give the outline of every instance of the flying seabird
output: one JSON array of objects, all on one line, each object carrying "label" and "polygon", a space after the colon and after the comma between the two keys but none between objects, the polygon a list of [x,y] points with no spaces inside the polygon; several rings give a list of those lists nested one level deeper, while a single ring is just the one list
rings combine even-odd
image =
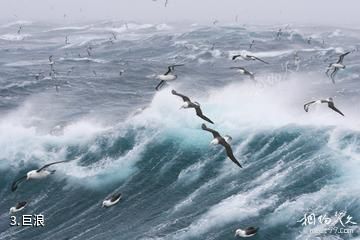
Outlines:
[{"label": "flying seabird", "polygon": [[172,65],[168,66],[168,68],[167,72],[161,75],[158,75],[156,78],[162,81],[157,85],[155,89],[158,90],[164,85],[166,81],[172,81],[177,79],[177,75],[173,74],[171,74],[175,69],[175,67],[182,66],[185,64],[179,64],[175,65]]},{"label": "flying seabird", "polygon": [[189,97],[186,96],[176,92],[175,90],[172,90],[172,94],[177,96],[181,97],[184,102],[184,104],[180,107],[183,108],[194,108],[196,112],[196,115],[206,121],[213,124],[215,123],[209,119],[209,118],[204,115],[203,115],[202,111],[200,107],[200,104],[196,102],[192,102]]},{"label": "flying seabird", "polygon": [[304,109],[307,113],[309,110],[310,105],[315,104],[327,103],[329,108],[343,116],[345,115],[339,110],[335,107],[334,103],[333,98],[330,97],[329,99],[313,101],[310,102],[305,104],[304,107]]},{"label": "flying seabird", "polygon": [[235,157],[232,150],[231,145],[230,147],[229,143],[232,139],[231,137],[227,135],[223,137],[216,131],[207,127],[205,124],[202,124],[202,129],[204,130],[212,133],[214,138],[211,142],[211,144],[218,144],[222,145],[225,149],[228,157],[238,166],[241,168],[243,167],[241,165]]},{"label": "flying seabird", "polygon": [[65,161],[59,161],[48,164],[47,164],[36,170],[32,170],[28,172],[27,173],[26,175],[21,177],[21,178],[15,180],[12,184],[11,189],[13,193],[18,187],[20,183],[26,180],[37,179],[41,179],[46,177],[56,172],[54,171],[56,170],[50,170],[52,171],[47,170],[48,167],[52,165],[67,162]]},{"label": "flying seabird", "polygon": [[19,35],[21,33],[22,27],[23,26],[19,26],[19,28],[17,32]]},{"label": "flying seabird", "polygon": [[248,227],[244,229],[237,229],[235,232],[235,238],[236,236],[245,237],[250,237],[254,236],[257,232],[259,228],[255,227]]},{"label": "flying seabird", "polygon": [[51,70],[52,72],[53,70],[53,65],[56,63],[53,61],[53,57],[51,54],[49,57],[49,63]]},{"label": "flying seabird", "polygon": [[111,33],[114,40],[117,40],[117,36],[116,33],[113,32]]},{"label": "flying seabird", "polygon": [[255,40],[252,40],[249,46],[249,48],[250,50],[255,43]]},{"label": "flying seabird", "polygon": [[66,45],[70,44],[68,40],[68,36],[65,36],[65,43]]},{"label": "flying seabird", "polygon": [[307,41],[307,42],[310,46],[312,38],[313,37],[309,37]]},{"label": "flying seabird", "polygon": [[122,194],[120,193],[116,193],[118,194],[113,194],[113,195],[107,198],[103,201],[102,206],[103,207],[107,208],[112,206],[118,203],[122,197]]},{"label": "flying seabird", "polygon": [[297,51],[294,56],[294,64],[296,67],[296,71],[299,71],[301,60],[301,59],[298,54]]},{"label": "flying seabird", "polygon": [[88,46],[86,50],[89,57],[91,56],[91,52],[92,48],[91,46]]},{"label": "flying seabird", "polygon": [[26,201],[22,201],[24,202],[20,202],[16,204],[16,206],[11,207],[9,213],[11,215],[17,212],[21,211],[26,207],[27,203]]},{"label": "flying seabird", "polygon": [[37,80],[41,79],[39,78],[45,76],[43,74],[45,73],[42,71],[40,71],[34,75],[35,79]]},{"label": "flying seabird", "polygon": [[[345,69],[346,67],[343,63],[344,57],[350,53],[351,52],[347,52],[345,53],[340,55],[339,60],[335,63],[331,63],[328,67],[326,73],[326,75],[331,78],[333,83],[335,84],[335,76],[337,73],[339,69]],[[332,69],[332,73],[329,75],[329,73]]]},{"label": "flying seabird", "polygon": [[245,53],[241,53],[243,54],[234,55],[232,58],[232,60],[236,60],[239,56],[240,57],[243,59],[247,61],[252,61],[250,60],[254,61],[257,60],[262,62],[266,64],[270,64],[269,63],[259,58],[252,55],[249,55]]},{"label": "flying seabird", "polygon": [[243,75],[247,75],[249,76],[251,80],[255,80],[255,74],[247,70],[243,67],[230,67],[230,69],[237,69],[239,73]]},{"label": "flying seabird", "polygon": [[73,65],[67,72],[67,75],[70,75],[72,73],[75,68]]}]

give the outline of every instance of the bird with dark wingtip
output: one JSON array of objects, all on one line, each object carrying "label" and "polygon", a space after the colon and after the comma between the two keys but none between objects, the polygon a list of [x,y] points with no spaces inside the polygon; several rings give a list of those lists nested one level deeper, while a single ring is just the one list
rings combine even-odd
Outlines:
[{"label": "bird with dark wingtip", "polygon": [[32,170],[28,172],[27,173],[26,175],[19,178],[15,180],[12,184],[11,188],[12,192],[16,191],[17,187],[18,189],[19,184],[25,181],[33,179],[41,179],[45,178],[50,175],[55,173],[55,170],[50,170],[52,171],[47,170],[47,168],[53,165],[66,162],[68,161],[58,161],[56,162],[55,162],[47,164],[36,170]]},{"label": "bird with dark wingtip", "polygon": [[[344,57],[350,53],[351,52],[347,52],[345,53],[340,55],[338,61],[335,63],[331,63],[328,67],[326,73],[326,75],[330,78],[335,85],[335,77],[337,73],[340,69],[345,69],[346,67],[343,63]],[[329,74],[330,71],[332,71],[330,75]]]},{"label": "bird with dark wingtip", "polygon": [[118,203],[122,197],[122,194],[121,193],[118,193],[114,194],[107,198],[103,201],[102,206],[103,208],[107,208],[112,206]]},{"label": "bird with dark wingtip", "polygon": [[175,90],[172,90],[172,94],[177,96],[181,97],[184,102],[184,104],[180,107],[185,109],[188,108],[194,108],[196,112],[196,115],[206,121],[210,123],[214,124],[214,122],[204,115],[203,115],[202,111],[200,107],[200,104],[196,102],[192,102],[189,97],[186,96],[176,92]]},{"label": "bird with dark wingtip", "polygon": [[231,137],[226,135],[227,136],[222,137],[218,132],[214,130],[209,128],[204,124],[202,124],[202,129],[211,133],[212,133],[214,139],[211,142],[211,144],[218,144],[222,145],[225,149],[228,157],[238,166],[241,168],[242,168],[241,164],[239,162],[235,157],[232,150],[231,145],[230,147],[229,143],[232,139]]},{"label": "bird with dark wingtip", "polygon": [[184,66],[184,64],[174,64],[176,65],[172,65],[168,66],[168,71],[163,74],[155,76],[157,77],[155,78],[161,80],[158,85],[157,85],[155,89],[158,90],[166,83],[164,82],[172,81],[177,79],[177,75],[173,74],[171,74],[175,71],[175,67]]},{"label": "bird with dark wingtip", "polygon": [[15,206],[10,208],[9,213],[10,215],[21,211],[26,207],[27,203],[26,201],[21,201],[23,202],[18,202]]},{"label": "bird with dark wingtip", "polygon": [[313,101],[309,102],[304,105],[304,109],[307,113],[309,110],[310,105],[315,104],[327,103],[329,108],[343,116],[345,115],[340,111],[340,110],[335,107],[334,103],[333,98],[330,97],[329,99]]},{"label": "bird with dark wingtip", "polygon": [[255,74],[249,71],[243,67],[230,67],[230,69],[236,69],[240,74],[249,76],[251,80],[255,80]]},{"label": "bird with dark wingtip", "polygon": [[235,231],[235,238],[236,236],[243,237],[251,237],[255,235],[259,229],[258,227],[248,227],[244,229],[240,229],[240,228]]},{"label": "bird with dark wingtip", "polygon": [[255,56],[247,54],[248,53],[242,53],[240,54],[234,55],[232,58],[233,61],[237,59],[238,58],[242,58],[243,60],[250,61],[257,61],[255,60],[262,62],[266,64],[269,64],[269,62],[267,62]]}]

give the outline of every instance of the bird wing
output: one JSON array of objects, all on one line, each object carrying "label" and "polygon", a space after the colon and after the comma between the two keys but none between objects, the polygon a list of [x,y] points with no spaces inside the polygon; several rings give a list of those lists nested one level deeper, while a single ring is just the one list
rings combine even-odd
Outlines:
[{"label": "bird wing", "polygon": [[253,73],[250,72],[243,67],[230,67],[230,69],[239,69],[244,71],[244,74],[250,76],[251,79],[254,79],[255,78]]},{"label": "bird wing", "polygon": [[258,228],[254,227],[249,227],[245,229],[246,234],[249,235],[255,234],[258,230]]},{"label": "bird wing", "polygon": [[351,52],[347,52],[345,53],[341,55],[340,55],[339,59],[337,63],[342,63],[345,56],[349,54]]},{"label": "bird wing", "polygon": [[182,66],[184,66],[184,64],[175,64],[173,65],[169,65],[168,68],[167,72],[163,74],[166,75],[167,75],[173,71],[174,71],[175,67]]},{"label": "bird wing", "polygon": [[304,105],[304,109],[307,113],[309,109],[309,107],[310,105],[315,103],[317,101],[312,101],[310,102],[309,102],[305,104]]},{"label": "bird wing", "polygon": [[198,116],[204,120],[210,123],[214,124],[215,123],[208,118],[209,117],[204,116],[202,112],[200,107],[198,106],[195,107],[195,108],[197,116]]},{"label": "bird wing", "polygon": [[326,74],[329,78],[329,72],[332,68],[331,69],[332,65],[333,64],[329,64],[328,68],[327,69]]},{"label": "bird wing", "polygon": [[338,109],[334,106],[333,105],[328,107],[330,108],[341,115],[344,116],[344,114]]},{"label": "bird wing", "polygon": [[173,69],[176,67],[183,66],[186,64],[174,64],[169,66],[170,67]]},{"label": "bird wing", "polygon": [[120,198],[121,197],[121,193],[118,193],[113,195],[110,197],[111,202],[112,201],[113,202]]},{"label": "bird wing", "polygon": [[22,202],[17,203],[15,207],[17,208],[15,209],[18,209],[23,207],[28,203],[24,201]]},{"label": "bird wing", "polygon": [[269,63],[259,58],[254,56],[250,56],[250,57],[254,57],[253,58],[266,64],[270,64]]},{"label": "bird wing", "polygon": [[164,75],[169,75],[167,74],[171,73],[172,69],[169,65],[167,72],[164,73]]},{"label": "bird wing", "polygon": [[219,143],[224,146],[228,157],[237,165],[241,168],[243,167],[241,165],[235,157],[232,150],[231,146],[224,140]]},{"label": "bird wing", "polygon": [[182,94],[178,93],[174,90],[172,90],[172,94],[178,96],[182,98],[184,102],[189,101],[191,102],[190,98]]},{"label": "bird wing", "polygon": [[13,193],[18,187],[20,183],[26,180],[27,176],[25,176],[27,175],[23,176],[15,180],[12,184],[11,189]]},{"label": "bird wing", "polygon": [[234,60],[242,55],[234,55],[232,58],[232,60]]},{"label": "bird wing", "polygon": [[249,75],[251,77],[253,74],[247,70],[245,69],[244,68],[244,73],[245,75]]},{"label": "bird wing", "polygon": [[245,71],[246,70],[242,67],[230,67],[230,69],[240,69]]},{"label": "bird wing", "polygon": [[157,85],[155,89],[158,91],[165,82],[164,80],[161,80],[159,84]]},{"label": "bird wing", "polygon": [[61,163],[68,162],[66,161],[59,161],[51,163],[50,163],[43,166],[37,170],[35,171],[38,172],[39,172],[52,165],[53,165]]},{"label": "bird wing", "polygon": [[335,77],[339,69],[337,68],[336,67],[332,73],[331,73],[330,77],[333,83],[334,85],[335,83]]},{"label": "bird wing", "polygon": [[214,138],[221,137],[221,134],[220,136],[219,132],[216,131],[207,127],[205,124],[202,124],[202,129],[204,130],[212,133]]}]

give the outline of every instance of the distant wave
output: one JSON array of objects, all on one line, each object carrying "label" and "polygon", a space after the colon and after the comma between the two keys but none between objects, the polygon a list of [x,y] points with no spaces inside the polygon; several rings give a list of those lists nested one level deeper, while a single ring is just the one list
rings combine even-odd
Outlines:
[{"label": "distant wave", "polygon": [[2,40],[13,41],[21,41],[27,38],[31,37],[31,35],[29,34],[3,34],[5,35],[0,35],[0,39]]}]

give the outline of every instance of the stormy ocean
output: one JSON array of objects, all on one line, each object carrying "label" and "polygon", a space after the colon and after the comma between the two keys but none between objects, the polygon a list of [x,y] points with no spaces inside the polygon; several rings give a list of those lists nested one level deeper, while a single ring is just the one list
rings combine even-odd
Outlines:
[{"label": "stormy ocean", "polygon": [[[234,239],[235,229],[251,226],[259,227],[258,234],[251,239],[283,240],[288,239],[360,239],[360,186],[359,182],[360,156],[360,62],[359,58],[360,30],[319,26],[257,26],[234,24],[146,24],[105,21],[85,24],[56,24],[22,21],[0,24],[0,240],[81,240],[182,239],[215,240]],[[203,111],[215,124],[206,124],[222,133],[231,135],[234,154],[245,168],[240,169],[228,159],[222,146],[210,146],[211,135],[201,129],[202,120],[196,116],[193,109],[179,109],[183,103],[181,99],[171,94],[172,88],[199,102]],[[21,201],[28,201],[26,208],[15,216],[40,214],[44,216],[45,227],[10,226],[9,208]],[[23,182],[17,191],[11,193],[11,183],[17,178],[48,163],[63,160],[70,162],[51,166],[57,172],[46,179]],[[186,64],[176,69],[177,79],[156,92],[156,75],[165,73],[169,64]],[[343,59],[347,68],[338,72],[335,85],[325,74],[328,64],[338,61],[339,55],[348,51],[352,52]],[[323,105],[311,106],[309,112],[303,111],[304,102],[333,97],[336,106],[344,113],[345,118]],[[124,195],[119,204],[107,209],[100,207],[105,197],[120,191]],[[259,61],[231,60],[232,55],[245,51],[271,63],[267,65]],[[241,66],[256,74],[254,81],[230,67]],[[310,217],[327,217],[328,222],[311,224]],[[335,227],[347,229],[347,233],[325,231]],[[52,56],[54,75],[50,75],[50,56]],[[337,218],[340,213],[344,214],[342,219]]]}]

